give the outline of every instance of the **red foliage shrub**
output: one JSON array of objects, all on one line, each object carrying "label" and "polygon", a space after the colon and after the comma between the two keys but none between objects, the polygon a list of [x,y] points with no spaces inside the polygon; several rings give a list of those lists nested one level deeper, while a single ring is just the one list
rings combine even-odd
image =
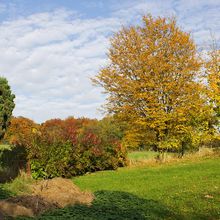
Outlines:
[{"label": "red foliage shrub", "polygon": [[109,121],[104,121],[92,120],[84,118],[80,119],[70,117],[64,120],[58,119],[51,119],[39,125],[28,119],[22,118],[14,118],[8,131],[7,136],[10,143],[18,146],[23,146],[28,149],[28,158],[31,159],[32,169],[32,175],[36,178],[51,178],[57,176],[69,177],[99,170],[111,169],[115,169],[126,164],[126,151],[121,147],[120,140],[120,135],[117,134],[115,126]]}]

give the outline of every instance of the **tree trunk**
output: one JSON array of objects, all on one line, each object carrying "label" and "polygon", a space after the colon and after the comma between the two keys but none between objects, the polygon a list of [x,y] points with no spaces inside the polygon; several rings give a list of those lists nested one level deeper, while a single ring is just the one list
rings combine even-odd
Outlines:
[{"label": "tree trunk", "polygon": [[26,171],[28,176],[31,176],[31,164],[29,158],[26,165]]}]

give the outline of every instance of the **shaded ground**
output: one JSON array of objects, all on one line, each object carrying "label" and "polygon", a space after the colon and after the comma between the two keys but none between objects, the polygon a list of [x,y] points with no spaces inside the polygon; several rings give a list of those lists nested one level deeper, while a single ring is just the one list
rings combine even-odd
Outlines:
[{"label": "shaded ground", "polygon": [[4,200],[0,201],[0,210],[2,213],[2,215],[15,217],[18,216],[26,216],[33,217],[33,216],[41,214],[48,210],[52,210],[58,208],[58,206],[56,204],[48,202],[43,198],[39,196],[30,196],[26,195],[24,196],[18,196],[9,198],[6,200]]},{"label": "shaded ground", "polygon": [[[153,219],[157,220],[162,219],[182,219],[181,217],[172,212],[165,206],[156,201],[152,200],[143,199],[136,196],[130,193],[125,192],[113,191],[97,191],[95,194],[96,199],[93,202],[91,206],[77,205],[63,209],[58,209],[52,212],[46,213],[38,218],[40,220],[56,220],[54,219],[77,220],[124,220],[129,219],[136,220]],[[16,218],[19,219],[32,219],[30,218]]]},{"label": "shaded ground", "polygon": [[[3,188],[1,184],[0,186],[0,200],[3,199],[5,199],[9,197],[10,195],[11,197],[11,193],[8,191],[4,189]],[[4,219],[3,214],[0,210],[0,220],[3,220]]]},{"label": "shaded ground", "polygon": [[10,216],[14,217],[19,216],[28,216],[30,217],[42,214],[46,211],[51,210],[58,208],[62,208],[69,205],[79,204],[90,205],[94,197],[92,193],[86,192],[82,192],[71,180],[60,178],[53,178],[55,179],[41,181],[36,183],[32,186],[32,195],[25,195],[13,197],[4,200],[0,200],[0,212],[6,216]]}]

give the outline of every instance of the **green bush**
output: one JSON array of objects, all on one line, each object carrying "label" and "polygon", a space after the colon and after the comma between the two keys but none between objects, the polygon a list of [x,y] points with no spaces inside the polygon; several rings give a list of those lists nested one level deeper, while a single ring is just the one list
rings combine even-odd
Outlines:
[{"label": "green bush", "polygon": [[111,123],[115,128],[115,126],[112,122],[108,122],[107,126],[103,126],[106,121],[101,121],[85,119],[77,119],[69,118],[65,120],[56,119],[48,121],[41,125],[38,132],[35,132],[36,136],[34,139],[34,143],[32,146],[32,152],[30,152],[31,158],[32,177],[36,179],[41,178],[51,178],[59,176],[66,177],[70,177],[100,170],[116,169],[119,167],[126,165],[126,152],[120,143],[120,135],[116,132],[112,132]]}]

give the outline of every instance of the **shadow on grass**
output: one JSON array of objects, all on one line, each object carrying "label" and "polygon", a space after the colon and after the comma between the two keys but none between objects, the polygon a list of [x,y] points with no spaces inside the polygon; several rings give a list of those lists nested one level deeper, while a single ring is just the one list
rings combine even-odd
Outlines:
[{"label": "shadow on grass", "polygon": [[[135,220],[150,219],[182,219],[178,216],[176,216],[173,212],[163,205],[153,200],[148,200],[140,198],[132,194],[126,192],[112,191],[97,191],[95,194],[96,198],[95,199],[90,207],[82,205],[77,205],[69,207],[62,209],[58,209],[52,212],[45,213],[44,215],[38,217],[37,219],[44,220],[56,219],[63,220],[61,219],[74,220],[122,220],[131,219]],[[24,219],[24,218],[19,218],[17,219]],[[25,218],[26,220],[31,218]]]}]

